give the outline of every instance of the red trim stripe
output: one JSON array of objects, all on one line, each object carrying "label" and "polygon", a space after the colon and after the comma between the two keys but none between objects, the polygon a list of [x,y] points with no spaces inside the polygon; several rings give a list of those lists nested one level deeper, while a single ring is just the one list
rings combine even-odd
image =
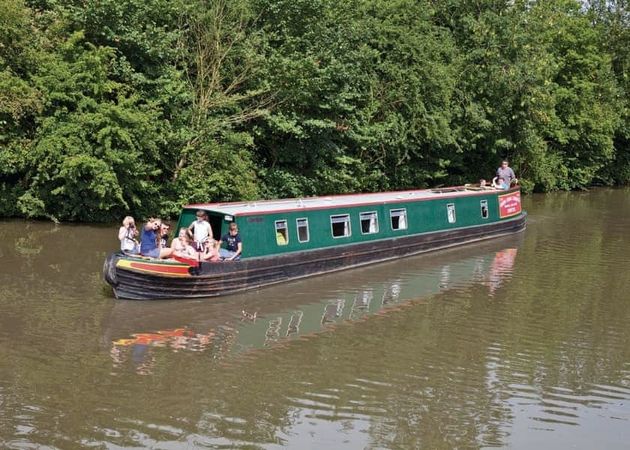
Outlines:
[{"label": "red trim stripe", "polygon": [[130,265],[131,268],[141,270],[159,273],[174,274],[188,274],[188,266],[172,265],[167,265],[155,264],[136,262],[131,262]]},{"label": "red trim stripe", "polygon": [[199,266],[199,262],[198,260],[189,258],[181,257],[174,255],[172,258],[179,262],[186,264],[193,267],[197,267]]}]

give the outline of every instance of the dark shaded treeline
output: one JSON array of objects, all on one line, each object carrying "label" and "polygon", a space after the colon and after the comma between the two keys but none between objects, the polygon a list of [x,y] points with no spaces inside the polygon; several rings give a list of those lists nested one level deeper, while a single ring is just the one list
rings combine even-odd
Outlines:
[{"label": "dark shaded treeline", "polygon": [[627,1],[515,1],[347,0],[4,0],[0,5],[0,216],[50,217],[63,220],[106,221],[125,215],[176,214],[182,203],[397,189],[466,182],[491,176],[500,158],[510,157],[527,190],[579,189],[594,183],[614,184],[630,182],[630,127],[628,117],[630,22]]}]

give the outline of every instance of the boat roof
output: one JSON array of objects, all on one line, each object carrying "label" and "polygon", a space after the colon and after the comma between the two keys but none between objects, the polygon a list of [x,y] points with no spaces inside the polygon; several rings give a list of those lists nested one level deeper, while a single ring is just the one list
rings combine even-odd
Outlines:
[{"label": "boat roof", "polygon": [[275,213],[304,210],[325,209],[386,204],[420,200],[478,195],[484,191],[497,192],[494,188],[483,188],[463,186],[445,188],[357,194],[337,195],[332,196],[297,198],[241,202],[192,204],[185,206],[185,209],[197,209],[218,212],[222,214],[237,216]]}]

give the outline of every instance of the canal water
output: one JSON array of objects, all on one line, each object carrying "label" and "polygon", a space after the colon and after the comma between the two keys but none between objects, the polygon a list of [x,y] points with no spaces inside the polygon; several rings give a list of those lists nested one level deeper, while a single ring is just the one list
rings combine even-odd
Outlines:
[{"label": "canal water", "polygon": [[519,235],[356,270],[294,282],[219,299],[146,302],[116,301],[100,278],[104,256],[117,247],[116,227],[59,225],[18,221],[0,222],[0,449],[73,448],[287,448],[314,449],[409,448],[628,449],[630,430],[630,189],[599,190],[525,197],[524,206],[530,213],[527,230]]}]

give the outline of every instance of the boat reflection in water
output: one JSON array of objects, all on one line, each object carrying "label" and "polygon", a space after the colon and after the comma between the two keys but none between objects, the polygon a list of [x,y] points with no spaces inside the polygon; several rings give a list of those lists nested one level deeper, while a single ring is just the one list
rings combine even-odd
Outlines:
[{"label": "boat reflection in water", "polygon": [[[383,315],[392,310],[428,302],[433,295],[453,289],[470,289],[474,286],[485,287],[490,297],[510,278],[517,254],[520,238],[509,238],[482,245],[412,258],[400,262],[331,275],[267,289],[260,293],[248,293],[226,298],[223,302],[190,302],[186,308],[181,300],[174,302],[117,302],[109,320],[107,341],[111,347],[111,356],[116,368],[131,368],[140,374],[150,374],[158,353],[163,351],[182,352],[204,352],[217,360],[279,345],[297,337],[304,337],[330,330],[339,324],[364,320],[373,315]],[[151,332],[134,332],[133,330],[160,330]]]},{"label": "boat reflection in water", "polygon": [[154,349],[161,348],[167,348],[173,351],[210,352],[217,359],[227,355],[232,347],[232,343],[238,334],[236,329],[225,326],[203,333],[197,333],[188,328],[179,328],[167,330],[162,330],[152,333],[135,333],[129,338],[118,339],[113,342],[110,354],[116,368],[130,362],[135,368],[137,373],[145,375],[151,373],[151,369],[155,361]]}]

